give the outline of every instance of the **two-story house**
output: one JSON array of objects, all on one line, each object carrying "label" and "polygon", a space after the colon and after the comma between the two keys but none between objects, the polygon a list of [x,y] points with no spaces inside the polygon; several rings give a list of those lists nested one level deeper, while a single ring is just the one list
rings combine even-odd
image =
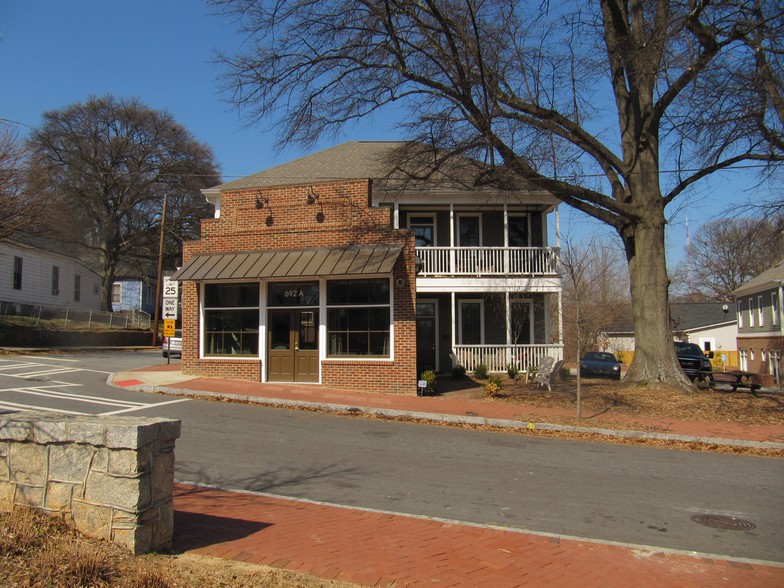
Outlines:
[{"label": "two-story house", "polygon": [[781,375],[781,360],[784,349],[784,266],[783,259],[776,265],[748,281],[732,293],[736,301],[737,309],[738,335],[737,342],[741,369],[760,374],[772,376],[769,383],[775,383],[776,377]]},{"label": "two-story house", "polygon": [[555,308],[560,308],[561,280],[556,272],[557,249],[548,246],[548,215],[558,203],[552,195],[516,179],[487,177],[480,163],[463,157],[435,166],[435,153],[412,152],[413,144],[398,142],[349,142],[204,191],[216,210],[215,218],[203,220],[200,240],[184,244],[184,266],[172,277],[182,282],[183,370],[187,373],[251,379],[264,382],[311,382],[333,387],[354,387],[415,394],[418,374],[429,369],[448,373],[458,364],[470,371],[482,362],[492,371],[504,371],[511,362],[523,370],[536,364],[542,356],[563,357]]}]

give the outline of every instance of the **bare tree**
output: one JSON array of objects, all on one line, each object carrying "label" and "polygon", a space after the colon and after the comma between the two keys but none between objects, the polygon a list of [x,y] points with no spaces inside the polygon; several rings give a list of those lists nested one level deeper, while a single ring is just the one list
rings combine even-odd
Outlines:
[{"label": "bare tree", "polygon": [[40,194],[26,189],[25,179],[26,175],[25,163],[26,153],[25,146],[19,141],[17,128],[11,124],[0,121],[0,240],[22,233],[30,234],[37,232],[47,211],[47,201]]},{"label": "bare tree", "polygon": [[718,219],[705,224],[687,247],[688,258],[676,271],[680,288],[693,300],[698,299],[724,301],[731,300],[731,293],[744,283],[784,258],[784,235],[781,231],[782,218],[773,217],[766,219],[740,218]]},{"label": "bare tree", "polygon": [[[234,101],[253,121],[276,115],[280,141],[310,144],[326,133],[334,133],[392,103],[406,108],[410,118],[402,125],[410,139],[426,145],[435,165],[453,155],[470,155],[486,164],[478,183],[499,180],[510,174],[556,194],[564,202],[612,226],[622,238],[629,268],[638,351],[626,379],[641,383],[667,382],[688,387],[672,348],[669,321],[665,243],[666,207],[702,178],[742,162],[780,160],[781,118],[770,95],[780,86],[781,70],[756,56],[776,49],[784,29],[784,9],[778,1],[750,0],[575,0],[556,3],[520,0],[294,0],[290,2],[258,2],[251,0],[212,0],[220,9],[235,16],[252,41],[247,52],[223,57],[231,72],[224,82]],[[726,111],[743,105],[742,97],[732,101],[743,82],[734,78],[740,72],[766,72],[774,83],[754,86],[757,126]],[[717,93],[709,82],[722,74],[736,82]],[[731,120],[713,127],[708,124],[716,113]],[[766,42],[754,41],[761,33]]]},{"label": "bare tree", "polygon": [[564,284],[563,295],[563,323],[565,354],[578,359],[587,351],[598,347],[600,343],[600,336],[610,320],[623,310],[628,308],[629,300],[628,275],[621,251],[610,243],[600,240],[592,240],[586,245],[575,244],[566,238],[561,251],[560,268]]},{"label": "bare tree", "polygon": [[105,309],[111,310],[111,288],[119,262],[155,258],[160,230],[162,200],[164,192],[178,205],[169,218],[181,219],[179,227],[189,231],[179,237],[190,238],[197,234],[198,217],[208,215],[200,189],[217,184],[219,178],[211,149],[198,141],[166,112],[151,110],[136,99],[124,100],[108,95],[100,98],[91,97],[84,103],[45,113],[42,126],[31,134],[29,144],[36,188],[58,202],[61,219],[60,226],[67,229],[60,236],[79,244],[87,252],[86,261],[93,259],[103,280],[102,303]]}]

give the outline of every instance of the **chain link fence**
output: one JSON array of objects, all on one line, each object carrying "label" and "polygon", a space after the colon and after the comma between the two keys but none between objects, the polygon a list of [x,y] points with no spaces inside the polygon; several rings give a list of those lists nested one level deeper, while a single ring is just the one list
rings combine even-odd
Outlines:
[{"label": "chain link fence", "polygon": [[46,326],[50,328],[73,329],[105,329],[109,328],[150,330],[151,326],[151,315],[141,310],[115,312],[75,309],[67,307],[53,307],[42,305],[35,305],[0,301],[0,316],[7,317],[22,317],[25,321],[36,327]]}]

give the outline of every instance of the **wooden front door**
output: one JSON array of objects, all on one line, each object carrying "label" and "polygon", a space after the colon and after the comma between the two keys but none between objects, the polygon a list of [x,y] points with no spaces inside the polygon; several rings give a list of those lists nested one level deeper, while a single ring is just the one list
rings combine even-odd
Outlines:
[{"label": "wooden front door", "polygon": [[303,309],[287,310],[270,310],[268,315],[267,378],[269,382],[319,382],[318,309]]}]

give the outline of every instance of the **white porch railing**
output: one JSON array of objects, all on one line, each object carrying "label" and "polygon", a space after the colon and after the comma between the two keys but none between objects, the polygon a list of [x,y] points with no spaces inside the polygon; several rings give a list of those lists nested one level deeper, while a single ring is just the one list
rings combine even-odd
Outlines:
[{"label": "white porch railing", "polygon": [[555,275],[557,267],[557,249],[546,247],[418,247],[415,252],[423,264],[420,276],[457,275]]},{"label": "white porch railing", "polygon": [[478,364],[483,364],[487,367],[489,372],[506,372],[508,365],[512,364],[521,370],[530,370],[538,365],[543,357],[548,356],[552,357],[557,361],[563,358],[563,344],[532,344],[530,345],[455,345],[454,350],[454,357],[458,365],[462,365],[468,372],[473,372]]}]

